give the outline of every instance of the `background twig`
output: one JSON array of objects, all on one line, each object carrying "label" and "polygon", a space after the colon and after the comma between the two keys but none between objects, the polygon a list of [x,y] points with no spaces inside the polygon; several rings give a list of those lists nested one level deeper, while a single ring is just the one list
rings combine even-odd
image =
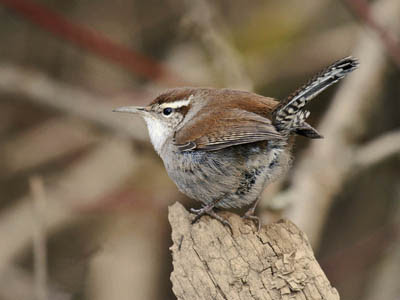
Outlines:
[{"label": "background twig", "polygon": [[400,67],[400,45],[399,41],[391,32],[386,29],[375,19],[371,10],[368,2],[364,0],[343,0],[355,15],[361,19],[364,22],[372,29],[376,31],[381,39],[382,43],[393,60],[399,69]]},{"label": "background twig", "polygon": [[39,300],[48,300],[47,289],[47,261],[46,238],[46,203],[44,187],[42,179],[39,177],[32,177],[29,182],[32,195],[33,205],[33,219],[32,217],[33,225],[33,244],[34,266],[35,291],[36,299]]},{"label": "background twig", "polygon": [[128,118],[118,117],[111,113],[114,106],[98,95],[93,95],[88,92],[56,81],[36,71],[30,71],[18,66],[6,65],[0,66],[0,93],[21,97],[38,105],[49,107],[58,111],[72,115],[94,123],[101,127],[111,129],[115,132],[128,136],[135,140],[142,141],[147,140],[146,133],[142,122],[137,118],[129,118],[129,123],[125,122]]},{"label": "background twig", "polygon": [[13,10],[46,30],[83,48],[110,60],[131,71],[154,81],[158,81],[172,85],[179,85],[183,84],[183,80],[179,79],[177,75],[158,62],[122,45],[118,45],[99,33],[71,22],[61,15],[39,3],[27,0],[0,0],[2,4]]}]

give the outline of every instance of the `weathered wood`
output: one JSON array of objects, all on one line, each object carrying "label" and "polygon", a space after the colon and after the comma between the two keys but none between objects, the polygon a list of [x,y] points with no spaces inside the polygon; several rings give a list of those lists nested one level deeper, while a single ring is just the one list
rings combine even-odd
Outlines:
[{"label": "weathered wood", "polygon": [[259,233],[251,222],[242,220],[239,216],[228,212],[221,213],[231,222],[233,233],[219,222],[206,216],[201,218],[199,222],[191,224],[193,217],[181,204],[176,203],[169,208],[169,220],[172,227],[172,236],[173,244],[170,248],[172,252],[174,269],[171,275],[173,290],[178,299],[186,300],[193,299],[227,299],[231,300],[240,299],[321,299],[334,300],[339,299],[339,294],[330,284],[315,258],[306,236],[292,223],[286,220],[263,226]]}]

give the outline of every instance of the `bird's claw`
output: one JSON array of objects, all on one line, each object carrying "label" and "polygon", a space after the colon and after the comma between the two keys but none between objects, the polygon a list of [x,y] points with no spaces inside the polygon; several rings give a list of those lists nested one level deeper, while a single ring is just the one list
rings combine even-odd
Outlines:
[{"label": "bird's claw", "polygon": [[222,217],[217,214],[213,209],[213,207],[208,206],[204,206],[203,208],[197,209],[191,208],[190,211],[196,215],[192,221],[192,224],[196,223],[203,215],[207,215],[217,220],[223,224],[225,226],[229,227],[229,228],[232,234],[233,232],[232,227],[229,221]]},{"label": "bird's claw", "polygon": [[242,217],[244,219],[252,220],[255,224],[256,222],[257,230],[259,233],[261,229],[261,222],[258,216],[254,215],[254,210],[251,209],[247,211]]}]

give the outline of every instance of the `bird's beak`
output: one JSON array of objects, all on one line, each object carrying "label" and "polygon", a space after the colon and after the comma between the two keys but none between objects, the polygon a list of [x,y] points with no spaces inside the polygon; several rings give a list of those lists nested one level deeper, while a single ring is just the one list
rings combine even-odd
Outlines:
[{"label": "bird's beak", "polygon": [[148,110],[144,107],[134,106],[128,106],[124,107],[120,107],[112,110],[114,111],[112,112],[132,113],[135,114],[142,114],[146,112]]}]

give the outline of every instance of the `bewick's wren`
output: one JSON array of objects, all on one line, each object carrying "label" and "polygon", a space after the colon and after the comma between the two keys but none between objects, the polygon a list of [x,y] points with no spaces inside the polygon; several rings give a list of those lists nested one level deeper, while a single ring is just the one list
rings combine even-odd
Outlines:
[{"label": "bewick's wren", "polygon": [[162,159],[168,173],[181,192],[193,199],[200,201],[205,205],[200,209],[191,209],[197,216],[195,220],[206,213],[229,226],[227,221],[214,212],[214,208],[238,208],[250,206],[244,217],[258,220],[254,213],[261,194],[266,185],[282,174],[290,166],[291,156],[290,137],[296,134],[312,138],[321,138],[320,134],[306,122],[309,112],[303,109],[308,102],[324,90],[341,79],[348,73],[357,68],[358,64],[356,59],[348,57],[336,62],[317,75],[307,83],[281,102],[249,92],[226,89],[198,88],[179,88],[170,90],[160,95],[146,107],[121,107],[113,111],[139,114],[145,119],[153,146]]}]

